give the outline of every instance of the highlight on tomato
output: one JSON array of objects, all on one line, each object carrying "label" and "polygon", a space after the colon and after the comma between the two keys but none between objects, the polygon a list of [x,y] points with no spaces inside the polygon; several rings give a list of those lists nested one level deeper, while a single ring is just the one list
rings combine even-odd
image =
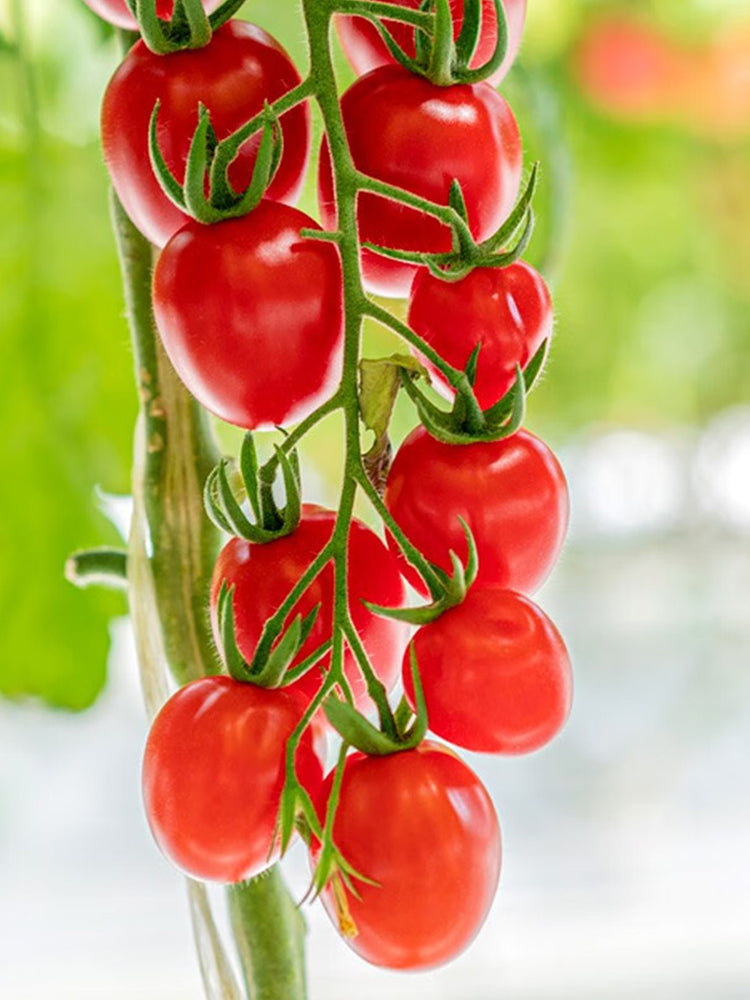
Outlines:
[{"label": "highlight on tomato", "polygon": [[[479,242],[493,234],[511,211],[519,191],[522,165],[522,147],[517,123],[506,100],[485,83],[441,87],[398,66],[379,67],[356,81],[342,96],[341,107],[345,128],[355,166],[366,175],[442,205],[447,205],[453,179],[461,184],[472,234]],[[437,253],[451,250],[452,243],[450,227],[421,211],[368,191],[358,195],[357,213],[359,240],[398,250]],[[406,297],[418,265],[389,259],[364,247],[361,257],[364,284],[371,293],[394,297]],[[329,149],[324,140],[319,163],[318,190],[321,217],[326,228],[336,228],[336,213]]]},{"label": "highlight on tomato", "polygon": [[[277,815],[284,783],[286,743],[304,713],[306,702],[298,693],[283,689],[266,689],[238,682],[226,676],[211,676],[192,681],[174,693],[158,713],[149,732],[143,759],[142,787],[147,819],[156,842],[170,861],[193,878],[228,883],[253,878],[277,860],[280,848],[275,841]],[[302,735],[294,760],[298,779],[312,795],[320,786],[324,772],[313,741],[313,730],[309,727]]]},{"label": "highlight on tomato", "polygon": [[[346,760],[333,829],[333,840],[346,861],[370,882],[353,878],[354,893],[342,883],[340,874],[335,874],[321,895],[324,908],[353,951],[375,965],[396,969],[425,970],[448,962],[466,948],[480,930],[491,905],[499,879],[501,859],[501,832],[491,798],[476,774],[448,748],[426,740],[415,749],[378,757],[355,753]],[[331,773],[314,801],[322,821],[333,781]],[[314,843],[310,854],[313,865],[318,858],[318,849]]]},{"label": "highlight on tomato", "polygon": [[[87,6],[103,19],[117,27],[132,30],[137,30],[138,26],[136,21],[130,11],[126,0],[82,0]],[[173,12],[173,0],[156,0],[156,7],[157,15],[164,20],[170,18]],[[203,5],[208,14],[214,11],[223,0],[203,0]]]},{"label": "highlight on tomato", "polygon": [[[338,36],[347,59],[358,76],[383,65],[389,65],[395,63],[374,23],[363,17],[338,15],[335,20]],[[503,0],[508,30],[508,43],[505,57],[499,68],[486,81],[492,86],[496,86],[506,74],[518,52],[526,15],[526,0]],[[473,70],[488,62],[494,51],[497,39],[497,19],[494,0],[482,0],[481,11],[482,21],[478,44],[469,65]],[[404,51],[411,57],[415,57],[414,29],[408,25],[394,20],[383,19],[384,24]],[[463,0],[449,0],[454,26],[454,39],[459,35],[463,21]],[[395,0],[396,5],[416,10],[420,8],[421,0]]]},{"label": "highlight on tomato", "polygon": [[[267,617],[275,613],[293,587],[332,537],[336,519],[336,512],[315,505],[304,504],[299,526],[290,534],[271,542],[257,544],[238,538],[231,539],[219,555],[211,581],[211,606],[212,624],[218,645],[220,641],[217,607],[222,582],[234,587],[233,606],[237,645],[246,660],[251,660]],[[363,600],[391,607],[403,605],[405,597],[404,587],[396,559],[376,534],[355,517],[351,524],[348,542],[347,594],[351,619],[369,656],[375,673],[388,690],[396,683],[408,631],[402,623],[373,614],[362,604]],[[292,664],[297,665],[331,637],[334,596],[334,568],[329,562],[307,589],[288,616],[288,624],[298,615],[304,617],[319,604],[320,608],[311,632]],[[344,671],[357,707],[366,711],[370,706],[366,683],[348,646],[344,661]],[[303,694],[308,702],[319,689],[331,658],[328,653],[322,660],[290,685],[289,689]]]},{"label": "highlight on tomato", "polygon": [[[423,427],[418,427],[405,439],[394,458],[386,485],[384,500],[399,527],[428,560],[450,573],[452,567],[449,553],[452,549],[465,564],[468,558],[467,542],[459,518],[464,519],[475,539],[479,564],[477,584],[496,585],[525,594],[533,593],[547,577],[560,552],[567,528],[569,511],[567,484],[559,462],[545,443],[525,429],[499,441],[457,445],[449,445],[432,438]],[[387,543],[400,555],[402,574],[423,594],[427,593],[423,581],[400,553],[392,536]]]},{"label": "highlight on tomato", "polygon": [[154,313],[161,339],[175,370],[193,396],[204,406],[225,421],[249,429],[269,429],[300,421],[334,393],[341,374],[343,341],[343,309],[341,267],[337,249],[330,243],[299,236],[302,228],[319,229],[315,221],[297,209],[265,199],[247,215],[208,226],[191,221],[172,238],[160,255],[154,274]]},{"label": "highlight on tomato", "polygon": [[[207,47],[164,55],[153,54],[141,40],[134,45],[112,77],[104,96],[101,119],[104,156],[116,193],[136,227],[159,248],[189,219],[164,193],[149,161],[149,122],[155,105],[159,99],[158,142],[165,162],[179,182],[183,182],[190,143],[198,121],[199,103],[207,108],[218,139],[226,137],[283,94],[301,82],[298,71],[282,46],[264,30],[247,22],[231,20],[216,31]],[[280,118],[283,147],[281,160],[267,192],[268,198],[293,205],[299,197],[309,154],[309,112],[305,103],[292,108]],[[244,143],[227,173],[235,192],[244,190],[250,182],[260,140],[259,132]]]},{"label": "highlight on tomato", "polygon": [[[498,402],[512,386],[516,378],[516,365],[525,368],[540,346],[552,333],[553,317],[550,293],[542,276],[529,264],[520,260],[501,268],[476,268],[460,281],[449,282],[433,276],[426,267],[418,271],[410,291],[408,323],[441,357],[455,368],[464,369],[473,351],[480,344],[474,391],[480,406],[485,410]],[[442,394],[452,398],[453,392],[437,369],[425,358],[420,356],[435,386]]]},{"label": "highlight on tomato", "polygon": [[[528,598],[506,589],[472,587],[463,602],[417,630],[412,642],[427,708],[430,732],[467,750],[490,753],[519,754],[539,749],[558,733],[569,715],[572,697],[572,673],[568,654],[560,634],[548,616]],[[415,703],[410,650],[405,654],[402,673],[406,696],[413,707]]]}]

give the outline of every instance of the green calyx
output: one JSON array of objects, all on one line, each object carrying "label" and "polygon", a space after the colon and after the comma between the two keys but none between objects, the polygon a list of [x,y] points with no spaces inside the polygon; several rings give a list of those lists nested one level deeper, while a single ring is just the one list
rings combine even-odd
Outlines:
[{"label": "green calyx", "polygon": [[[247,432],[242,444],[238,464],[223,458],[209,475],[205,483],[204,500],[207,513],[216,526],[229,534],[260,544],[273,541],[293,532],[299,524],[301,513],[301,478],[297,450],[276,446],[273,458],[263,466],[259,465],[257,453],[251,432]],[[273,486],[280,469],[286,500],[284,507],[279,507],[273,496]],[[246,500],[252,513],[253,521],[248,517],[241,505]]]},{"label": "green calyx", "polygon": [[[497,36],[495,47],[489,61],[474,69],[469,67],[478,43],[482,22],[482,0],[464,0],[462,26],[455,39],[453,16],[448,0],[423,0],[419,13],[431,16],[431,21],[422,26],[417,26],[414,20],[398,11],[384,10],[389,4],[363,3],[357,12],[373,21],[392,57],[408,70],[423,76],[439,87],[457,84],[474,84],[488,79],[501,65],[507,52],[508,38],[507,20],[501,0],[493,0],[496,14]],[[383,22],[381,17],[415,24],[415,57],[409,56],[399,44]]]},{"label": "green calyx", "polygon": [[402,373],[402,384],[415,405],[421,421],[429,433],[438,440],[455,445],[501,440],[517,432],[524,422],[526,411],[526,397],[538,378],[546,359],[549,343],[546,339],[523,371],[517,364],[515,383],[496,404],[484,411],[480,407],[473,390],[480,344],[474,351],[469,359],[463,378],[453,384],[455,395],[452,409],[446,411],[437,406],[416,386],[414,377],[408,373]]},{"label": "green calyx", "polygon": [[237,646],[234,618],[233,599],[234,587],[228,587],[225,580],[220,589],[217,608],[223,660],[230,675],[236,680],[270,688],[279,687],[298,678],[326,655],[331,645],[330,640],[319,647],[292,671],[291,665],[309,636],[314,626],[320,609],[318,604],[304,616],[298,614],[288,627],[282,631],[276,642],[264,657],[256,656],[250,664],[244,657]]},{"label": "green calyx", "polygon": [[412,645],[410,649],[410,665],[415,694],[416,711],[414,713],[403,698],[390,720],[389,733],[379,729],[350,704],[331,693],[322,705],[329,723],[339,732],[345,742],[371,756],[383,756],[415,748],[425,737],[428,727],[427,711],[415,652]]},{"label": "green calyx", "polygon": [[419,626],[432,622],[449,609],[463,602],[469,589],[476,579],[478,571],[478,555],[475,541],[472,533],[464,518],[458,517],[466,539],[468,550],[468,557],[465,566],[454,551],[450,550],[449,555],[452,567],[450,574],[434,564],[430,565],[438,584],[431,581],[429,587],[433,599],[429,604],[415,608],[389,608],[366,601],[363,602],[370,611],[377,615]]},{"label": "green calyx", "polygon": [[138,23],[141,35],[148,48],[157,54],[166,55],[184,50],[201,48],[210,43],[214,31],[226,22],[240,9],[245,0],[226,0],[211,15],[207,15],[202,0],[174,0],[173,15],[168,19],[159,18],[156,9],[156,0],[127,0],[128,7]]},{"label": "green calyx", "polygon": [[[198,110],[198,124],[193,135],[186,163],[184,183],[180,183],[172,173],[161,152],[158,141],[158,119],[160,104],[157,100],[152,113],[149,134],[149,152],[153,169],[165,193],[178,208],[205,225],[244,215],[256,207],[264,195],[278,167],[282,153],[282,137],[278,118],[267,102],[260,118],[261,138],[250,183],[244,192],[235,192],[228,179],[226,168],[222,171],[214,170],[214,163],[221,146],[211,124],[209,111],[201,104]],[[236,134],[223,141],[232,144]],[[208,196],[206,192],[206,180],[208,180]]]},{"label": "green calyx", "polygon": [[538,182],[538,163],[534,163],[524,189],[512,211],[494,234],[478,244],[473,240],[468,226],[468,217],[462,190],[458,181],[454,179],[450,189],[448,207],[451,211],[452,249],[448,252],[432,254],[398,250],[367,242],[362,245],[381,256],[396,260],[426,266],[434,276],[446,281],[460,281],[477,268],[493,268],[506,267],[522,256],[526,249],[533,233],[534,221],[532,202]]}]

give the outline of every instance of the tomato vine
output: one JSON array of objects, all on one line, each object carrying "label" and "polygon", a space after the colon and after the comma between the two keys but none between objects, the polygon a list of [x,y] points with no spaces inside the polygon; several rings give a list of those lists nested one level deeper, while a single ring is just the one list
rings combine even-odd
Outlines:
[{"label": "tomato vine", "polygon": [[[416,273],[450,284],[460,304],[467,280],[481,268],[506,277],[531,236],[535,166],[520,197],[521,153],[517,125],[505,101],[483,81],[505,64],[509,31],[501,0],[492,0],[495,35],[478,67],[473,59],[484,23],[481,0],[463,0],[461,28],[450,0],[392,3],[375,0],[301,0],[311,68],[302,80],[291,65],[283,86],[223,121],[210,97],[196,109],[192,136],[159,91],[140,87],[141,65],[161,79],[178,60],[192,68],[178,104],[190,104],[195,76],[220,71],[211,60],[241,44],[266,46],[286,68],[284,51],[264,32],[229,21],[240,1],[175,0],[172,17],[152,0],[126,0],[145,39],[122,32],[125,60],[104,96],[104,152],[115,186],[143,233],[165,246],[159,257],[114,196],[113,213],[133,339],[140,404],[133,486],[135,507],[129,553],[77,554],[73,573],[115,579],[126,569],[147,707],[156,718],[146,751],[144,786],[149,822],[166,855],[191,876],[226,882],[249,996],[295,1000],[305,995],[299,919],[272,863],[301,831],[314,858],[313,885],[345,935],[364,933],[356,949],[376,964],[417,968],[444,962],[470,941],[487,912],[499,874],[500,834],[492,804],[477,777],[448,750],[426,741],[430,701],[451,716],[431,683],[424,691],[416,649],[433,650],[436,637],[477,606],[491,609],[497,644],[512,665],[530,659],[519,643],[517,621],[533,622],[553,663],[537,670],[539,692],[553,675],[560,694],[542,706],[553,722],[522,712],[499,713],[497,725],[534,732],[484,737],[483,747],[537,747],[559,729],[570,703],[563,642],[532,603],[508,591],[530,592],[542,581],[559,550],[567,521],[567,496],[561,470],[546,446],[522,430],[526,396],[544,363],[551,329],[547,289],[539,275],[535,291],[546,315],[513,344],[516,304],[507,310],[502,379],[483,408],[474,389],[483,360],[479,333],[456,368],[433,343],[434,331],[400,319],[371,297],[377,291],[400,293]],[[427,892],[429,907],[449,913],[463,882],[454,870],[443,889],[428,888],[416,840],[441,823],[455,831],[460,855],[471,868],[471,896],[449,944],[433,946],[430,930],[393,923],[389,947],[378,948],[379,926],[408,893]],[[305,506],[296,448],[312,428],[336,412],[343,418],[344,460],[336,513]],[[374,158],[354,103],[382,86],[395,106],[412,89],[419,98],[404,108],[407,141],[440,164],[429,178],[401,171],[401,149],[383,162],[374,114],[366,119],[376,137]],[[376,68],[340,96],[330,47],[333,18],[356,15],[374,25],[395,67]],[[305,151],[308,102],[316,103],[325,130],[319,184],[324,229],[295,209],[267,199],[292,144],[297,161],[278,197],[293,200]],[[353,789],[360,781],[384,806],[383,850],[375,877],[346,831],[377,827],[378,817],[358,815]],[[406,440],[391,467],[388,426],[395,395],[404,388],[424,425]],[[415,355],[362,360],[362,326],[370,318],[396,334]],[[204,406],[248,431],[237,462],[219,458]],[[205,909],[195,906],[206,983],[227,965]],[[317,737],[327,726],[343,738],[337,764],[323,785]],[[394,710],[388,697],[406,642],[393,654],[405,622],[421,628],[402,658],[406,696]],[[251,431],[290,424],[266,463],[258,463]],[[353,517],[360,490],[385,528],[388,547]],[[416,798],[402,832],[388,801],[389,783]],[[428,377],[422,361],[440,376],[452,408],[442,410],[418,385]],[[406,607],[398,568],[429,601],[420,608]],[[138,140],[123,135],[133,94],[140,93]],[[314,263],[303,294],[289,290],[302,274],[302,249]],[[489,135],[486,163],[474,169],[468,150]],[[499,483],[491,498],[476,487],[491,464]],[[414,53],[408,52],[385,22],[413,31]],[[286,380],[305,404],[298,410],[281,398]],[[472,600],[474,584],[502,589],[489,600]],[[156,195],[144,155],[148,130],[150,161],[162,187]],[[445,773],[464,790],[455,796],[438,788]],[[243,816],[255,831],[252,846],[241,844]],[[444,122],[455,119],[465,131],[455,143]],[[377,726],[364,713],[364,688],[377,714]],[[181,687],[169,700],[165,666]],[[233,368],[241,368],[240,397],[232,396]],[[284,721],[271,742],[266,730],[273,716]],[[286,497],[282,508],[272,488],[280,475]],[[376,439],[364,453],[361,422]],[[221,332],[223,347],[207,350],[208,337]],[[325,290],[340,285],[340,310]],[[484,831],[474,838],[469,813]],[[272,572],[286,582],[265,587]]]}]

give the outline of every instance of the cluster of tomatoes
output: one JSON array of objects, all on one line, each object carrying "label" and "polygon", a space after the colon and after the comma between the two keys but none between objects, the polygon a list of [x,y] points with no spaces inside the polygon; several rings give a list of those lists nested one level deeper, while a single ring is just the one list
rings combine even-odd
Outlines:
[{"label": "cluster of tomatoes", "polygon": [[[299,724],[330,668],[337,577],[330,562],[323,565],[287,616],[311,621],[289,664],[290,683],[267,688],[225,676],[204,677],[178,690],[159,712],[149,736],[144,763],[144,799],[153,834],[168,857],[195,878],[231,882],[252,878],[277,860],[288,742],[295,735],[294,772],[319,817],[318,831],[308,829],[313,866],[325,850],[323,826],[342,864],[322,888],[323,903],[358,953],[378,965],[422,969],[448,960],[469,943],[487,914],[500,875],[500,829],[490,797],[475,774],[452,750],[432,740],[381,755],[353,751],[324,777],[326,721],[318,711],[300,733]],[[287,427],[309,417],[338,390],[343,364],[345,318],[341,255],[319,224],[295,207],[309,158],[310,126],[306,99],[291,103],[279,116],[275,167],[262,200],[246,214],[209,225],[191,218],[158,181],[149,156],[149,131],[178,187],[184,182],[201,105],[208,111],[214,143],[302,85],[300,75],[280,44],[255,25],[232,20],[216,29],[207,46],[160,56],[138,40],[110,81],[103,103],[103,148],[115,190],[136,226],[160,251],[154,275],[154,312],[163,344],[179,376],[198,401],[219,417],[248,430]],[[513,754],[540,748],[561,728],[571,704],[570,664],[553,622],[527,597],[543,582],[560,551],[567,524],[567,490],[560,466],[548,446],[529,432],[459,444],[438,440],[420,425],[400,446],[389,470],[382,502],[400,531],[443,579],[477,555],[479,572],[463,600],[421,625],[411,636],[404,622],[372,609],[404,607],[406,579],[421,595],[429,590],[390,531],[386,542],[356,518],[348,526],[346,587],[350,624],[386,692],[402,678],[407,706],[427,713],[431,733],[468,750]],[[477,266],[459,280],[447,280],[409,254],[448,255],[455,247],[449,227],[407,200],[409,193],[445,207],[453,180],[460,184],[465,221],[477,246],[491,239],[515,204],[521,180],[521,143],[513,112],[489,82],[439,85],[395,62],[371,19],[337,17],[340,40],[359,77],[339,101],[349,153],[358,174],[407,193],[401,201],[363,183],[356,207],[361,273],[366,293],[409,298],[408,324],[420,343],[460,372],[480,344],[473,377],[475,400],[484,411],[499,403],[552,332],[551,298],[541,275],[520,259],[505,266]],[[211,613],[218,646],[225,638],[221,596],[231,587],[232,623],[238,651],[251,663],[267,623],[334,535],[337,512],[303,504],[293,530],[265,543],[233,536],[220,553],[212,582]],[[226,175],[230,195],[249,187],[265,152],[258,131],[241,145]],[[319,159],[319,206],[325,231],[336,232],[335,150],[324,140]],[[342,674],[353,706],[367,712],[372,694],[351,641],[345,643]],[[470,66],[485,64],[497,41],[497,7],[483,0],[481,32]],[[495,83],[513,58],[523,22],[526,0],[504,0],[509,44]],[[121,26],[133,25],[125,0],[86,0],[97,11]],[[393,20],[390,32],[405,53],[415,56],[414,27]],[[424,360],[438,390],[453,393],[437,366]],[[461,27],[463,4],[450,0],[455,36]],[[310,669],[295,673],[319,649],[325,650]],[[378,246],[404,252],[402,259],[378,253]],[[420,10],[419,0],[395,0],[398,6]]]}]

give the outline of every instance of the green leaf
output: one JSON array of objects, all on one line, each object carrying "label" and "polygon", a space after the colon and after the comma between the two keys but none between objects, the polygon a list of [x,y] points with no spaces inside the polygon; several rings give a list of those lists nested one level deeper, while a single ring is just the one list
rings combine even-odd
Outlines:
[{"label": "green leaf", "polygon": [[416,359],[409,355],[395,354],[383,359],[363,359],[360,363],[360,408],[363,422],[367,428],[373,431],[378,438],[387,432],[401,380],[400,371],[404,370],[427,377],[426,370]]},{"label": "green leaf", "polygon": [[0,692],[15,699],[30,695],[56,706],[79,710],[93,703],[105,680],[110,618],[127,613],[123,596],[93,588],[81,592],[63,578],[69,553],[88,546],[116,545],[122,541],[97,507],[95,485],[124,494],[127,490],[136,402],[119,274],[108,221],[105,173],[90,149],[43,138],[39,156],[44,166],[43,178],[13,141],[0,139],[0,274],[0,314],[3,318],[0,358],[2,389],[0,393],[0,459],[6,477],[0,531],[0,605],[4,611],[0,636]]}]

